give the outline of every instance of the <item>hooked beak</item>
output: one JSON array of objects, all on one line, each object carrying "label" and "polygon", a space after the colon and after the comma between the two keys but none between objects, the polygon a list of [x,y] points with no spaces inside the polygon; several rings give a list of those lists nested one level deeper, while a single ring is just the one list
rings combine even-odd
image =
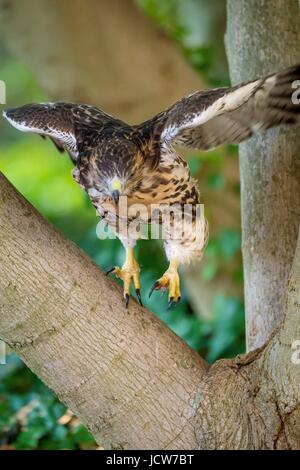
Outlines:
[{"label": "hooked beak", "polygon": [[111,194],[112,194],[112,197],[116,205],[118,205],[119,200],[120,196],[120,194],[119,190],[113,190]]}]

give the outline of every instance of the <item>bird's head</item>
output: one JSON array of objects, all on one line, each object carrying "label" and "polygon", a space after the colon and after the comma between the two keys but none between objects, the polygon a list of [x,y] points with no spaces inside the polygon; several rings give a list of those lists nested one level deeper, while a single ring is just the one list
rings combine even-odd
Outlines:
[{"label": "bird's head", "polygon": [[96,158],[90,158],[89,174],[93,173],[92,182],[92,186],[98,189],[108,198],[118,205],[119,199],[123,196],[131,198],[139,187],[143,179],[144,175],[145,167],[142,153],[132,140],[114,136],[105,142],[101,142],[98,148],[99,153]]}]

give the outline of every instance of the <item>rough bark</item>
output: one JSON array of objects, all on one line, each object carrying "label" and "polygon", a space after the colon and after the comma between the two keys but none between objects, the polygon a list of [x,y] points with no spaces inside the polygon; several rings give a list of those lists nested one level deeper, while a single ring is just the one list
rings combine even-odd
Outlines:
[{"label": "rough bark", "polygon": [[121,290],[99,270],[79,248],[64,238],[0,175],[0,336],[49,387],[78,415],[102,446],[113,449],[262,449],[289,448],[300,449],[300,359],[299,353],[292,362],[292,343],[300,337],[300,240],[298,245],[292,274],[289,285],[284,328],[264,347],[243,357],[219,361],[211,367],[147,310],[139,307],[132,298],[129,311],[124,308]]},{"label": "rough bark", "polygon": [[191,420],[195,414],[194,396],[197,390],[199,377],[206,369],[204,361],[169,330],[151,313],[141,308],[131,299],[130,309],[126,311],[119,286],[108,278],[71,242],[65,239],[26,202],[1,175],[0,184],[0,259],[1,269],[0,286],[1,336],[36,374],[78,415],[101,444],[110,448],[181,448],[188,442],[195,447],[195,439]]},{"label": "rough bark", "polygon": [[[272,130],[251,139],[251,141],[240,146],[241,199],[242,208],[243,258],[244,267],[247,341],[249,350],[262,345],[282,318],[283,309],[288,277],[290,271],[295,249],[300,218],[300,181],[300,125],[291,129],[283,128]],[[300,20],[298,0],[268,0],[228,0],[228,25],[226,39],[232,82],[236,83],[247,81],[300,62]]]}]

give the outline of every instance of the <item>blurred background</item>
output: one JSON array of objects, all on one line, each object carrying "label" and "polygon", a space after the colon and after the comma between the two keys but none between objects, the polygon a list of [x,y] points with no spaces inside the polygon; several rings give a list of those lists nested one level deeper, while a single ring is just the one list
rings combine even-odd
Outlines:
[{"label": "blurred background", "polygon": [[[0,0],[0,79],[7,83],[7,108],[27,103],[60,100],[83,102],[100,106],[106,111],[132,123],[147,119],[191,91],[205,87],[226,86],[230,84],[223,38],[226,27],[225,0],[74,0],[25,0],[21,2]],[[152,284],[163,273],[167,266],[161,243],[156,241],[141,241],[136,250],[142,270],[141,275],[144,303],[176,333],[211,363],[221,357],[230,357],[244,351],[244,321],[240,223],[239,182],[237,147],[230,146],[207,153],[193,152],[185,155],[193,176],[197,178],[210,227],[210,240],[203,261],[185,269],[182,278],[182,301],[177,307],[166,311],[166,300],[155,293],[149,301],[147,294]],[[0,170],[35,207],[66,236],[87,252],[103,270],[123,263],[124,251],[118,240],[98,240],[96,236],[97,217],[85,193],[76,185],[71,176],[72,165],[67,156],[59,154],[51,142],[18,132],[1,119],[0,126]],[[0,449],[85,449],[97,447],[93,439],[84,427],[14,354],[8,354],[6,365],[0,365]]]}]

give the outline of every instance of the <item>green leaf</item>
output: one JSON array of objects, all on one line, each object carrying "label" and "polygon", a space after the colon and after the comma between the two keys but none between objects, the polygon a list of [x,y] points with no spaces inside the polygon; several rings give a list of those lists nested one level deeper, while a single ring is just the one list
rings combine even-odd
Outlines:
[{"label": "green leaf", "polygon": [[222,256],[227,259],[232,258],[239,250],[240,252],[241,244],[241,239],[239,231],[226,229],[222,231],[219,235],[218,240]]},{"label": "green leaf", "polygon": [[45,435],[45,428],[42,426],[36,426],[25,430],[18,435],[16,441],[15,448],[21,450],[32,449],[36,448],[37,445],[40,438]]},{"label": "green leaf", "polygon": [[74,440],[78,445],[83,445],[92,444],[96,443],[93,437],[81,423],[77,426],[71,429],[71,435]]},{"label": "green leaf", "polygon": [[225,180],[222,174],[220,173],[214,173],[207,176],[207,184],[212,188],[216,190],[221,190],[224,188],[225,184]]},{"label": "green leaf", "polygon": [[199,155],[192,155],[188,157],[188,164],[190,172],[193,177],[196,177],[201,169],[202,163],[201,159]]},{"label": "green leaf", "polygon": [[206,263],[203,267],[201,272],[201,276],[203,281],[208,282],[212,280],[215,276],[217,272],[217,262],[213,260],[210,260],[212,261]]}]

